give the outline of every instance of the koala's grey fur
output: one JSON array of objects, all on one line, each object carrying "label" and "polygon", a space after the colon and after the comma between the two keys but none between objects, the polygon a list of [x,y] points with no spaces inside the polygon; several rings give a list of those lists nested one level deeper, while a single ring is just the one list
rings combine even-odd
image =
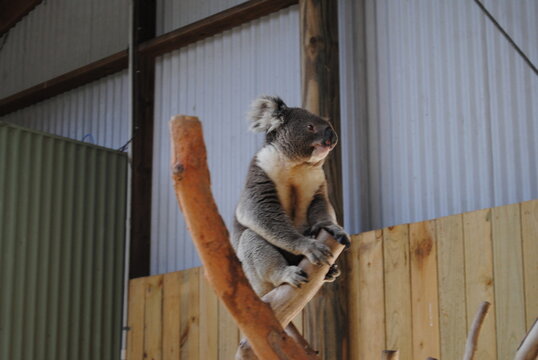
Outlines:
[{"label": "koala's grey fur", "polygon": [[[336,144],[337,135],[329,122],[300,108],[288,108],[279,97],[263,96],[253,102],[248,116],[251,123],[250,130],[266,133],[265,144],[256,154],[251,162],[245,186],[236,209],[232,242],[246,275],[257,294],[261,296],[282,283],[287,283],[297,287],[308,281],[307,276],[297,265],[303,257],[316,264],[327,263],[331,252],[325,245],[313,238],[321,229],[325,229],[344,245],[349,246],[349,236],[336,222],[334,210],[328,199],[326,181],[322,166],[326,157]],[[331,282],[339,273],[338,268],[332,268],[326,279]]]}]

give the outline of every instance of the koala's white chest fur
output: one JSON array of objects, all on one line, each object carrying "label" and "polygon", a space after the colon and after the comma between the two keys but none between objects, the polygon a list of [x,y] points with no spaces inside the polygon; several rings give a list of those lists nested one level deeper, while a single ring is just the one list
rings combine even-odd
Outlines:
[{"label": "koala's white chest fur", "polygon": [[291,219],[295,227],[299,229],[307,224],[307,211],[316,193],[325,182],[325,176],[322,167],[308,164],[296,164],[292,163],[282,156],[277,149],[270,145],[262,148],[258,153],[256,157],[258,166],[260,166],[275,184],[279,199],[285,212]]}]

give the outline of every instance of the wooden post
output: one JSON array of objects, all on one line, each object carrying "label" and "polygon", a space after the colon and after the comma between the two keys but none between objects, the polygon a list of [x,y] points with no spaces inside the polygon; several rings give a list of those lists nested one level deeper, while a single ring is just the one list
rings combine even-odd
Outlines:
[{"label": "wooden post", "polygon": [[150,269],[151,204],[153,133],[154,85],[154,58],[141,54],[138,50],[138,45],[155,36],[156,7],[155,0],[134,0],[133,5],[133,25],[132,29],[133,45],[131,51],[130,65],[132,69],[132,127],[133,131],[132,150],[132,187],[131,210],[131,229],[130,264],[129,277],[133,278],[149,275]]},{"label": "wooden post", "polygon": [[[315,114],[330,120],[340,138],[341,137],[340,114],[339,79],[338,35],[337,22],[337,1],[331,0],[300,0],[300,5],[302,81],[302,106],[306,109]],[[336,212],[338,220],[342,222],[342,210],[343,206],[341,172],[341,147],[335,147],[325,164],[325,170],[329,186],[329,195]]]},{"label": "wooden post", "polygon": [[196,117],[176,116],[170,123],[172,150],[172,167],[174,188],[181,208],[204,267],[206,277],[218,296],[225,305],[243,333],[247,336],[259,358],[264,360],[291,359],[314,360],[318,358],[308,354],[303,348],[286,334],[270,307],[260,299],[252,289],[243,271],[240,263],[229,241],[229,234],[219,214],[211,192],[206,150],[202,134],[201,124]]},{"label": "wooden post", "polygon": [[[302,72],[302,106],[313,113],[329,119],[340,138],[340,112],[339,89],[337,11],[337,0],[299,0],[300,12]],[[347,323],[344,310],[347,296],[345,275],[347,271],[347,266],[343,261],[345,257],[340,257],[338,263],[342,271],[342,276],[334,282],[324,286],[313,300],[307,305],[304,320],[304,330],[305,336],[314,349],[319,350],[322,359],[339,359],[344,360],[348,358],[347,343]],[[325,172],[328,180],[329,196],[337,215],[338,220],[342,223],[342,210],[341,149],[338,145],[332,152],[325,165]]]}]

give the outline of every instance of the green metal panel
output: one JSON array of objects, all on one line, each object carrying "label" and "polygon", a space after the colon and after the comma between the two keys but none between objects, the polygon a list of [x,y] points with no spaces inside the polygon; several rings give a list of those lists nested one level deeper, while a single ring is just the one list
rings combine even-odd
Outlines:
[{"label": "green metal panel", "polygon": [[10,125],[0,122],[0,359],[21,360],[118,359],[120,354],[127,178],[127,156],[123,153]]}]

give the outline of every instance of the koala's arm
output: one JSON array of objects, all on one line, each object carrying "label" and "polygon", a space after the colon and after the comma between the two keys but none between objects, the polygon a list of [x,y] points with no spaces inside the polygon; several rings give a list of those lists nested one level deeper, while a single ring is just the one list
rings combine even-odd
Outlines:
[{"label": "koala's arm", "polygon": [[350,244],[350,240],[349,236],[341,226],[337,222],[334,209],[328,198],[325,183],[315,195],[308,209],[307,217],[311,228],[308,230],[308,235],[316,235],[321,229],[325,229],[327,231],[338,241],[348,247]]},{"label": "koala's arm", "polygon": [[239,223],[255,232],[262,237],[275,246],[296,255],[304,255],[313,263],[325,263],[331,255],[330,251],[325,245],[318,243],[314,240],[307,237],[297,231],[289,218],[286,214],[280,202],[275,185],[271,179],[267,176],[263,170],[256,165],[252,164],[245,188],[241,196],[236,212],[236,217]]}]

